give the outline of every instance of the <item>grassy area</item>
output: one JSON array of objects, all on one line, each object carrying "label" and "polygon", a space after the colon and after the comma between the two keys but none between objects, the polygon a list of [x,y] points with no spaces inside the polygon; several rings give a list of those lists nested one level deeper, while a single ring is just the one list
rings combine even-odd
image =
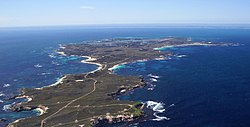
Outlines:
[{"label": "grassy area", "polygon": [[40,116],[24,119],[10,125],[10,126],[21,127],[55,127],[59,126],[64,127],[72,127],[81,125],[90,126],[94,125],[102,119],[109,120],[111,118],[117,121],[120,121],[122,115],[125,120],[129,120],[143,116],[143,112],[141,108],[143,105],[139,102],[124,101],[116,100],[114,97],[134,88],[143,87],[145,84],[141,78],[136,76],[119,76],[110,72],[108,69],[117,64],[139,60],[161,58],[171,55],[171,53],[157,51],[153,48],[174,44],[191,43],[181,39],[168,38],[166,39],[155,39],[147,40],[139,39],[133,40],[127,39],[116,39],[95,43],[66,45],[64,49],[59,50],[68,55],[90,56],[98,59],[95,62],[102,64],[102,69],[90,74],[66,75],[66,78],[60,83],[55,86],[38,89],[27,89],[23,90],[23,94],[32,98],[32,101],[16,106],[17,107],[47,107],[46,113]]}]

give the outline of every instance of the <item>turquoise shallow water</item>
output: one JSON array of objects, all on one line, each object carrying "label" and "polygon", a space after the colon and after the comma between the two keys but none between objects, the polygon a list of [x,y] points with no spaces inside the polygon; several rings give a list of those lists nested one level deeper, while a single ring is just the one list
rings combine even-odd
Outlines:
[{"label": "turquoise shallow water", "polygon": [[144,89],[139,89],[126,96],[120,98],[145,102],[152,101],[162,105],[158,110],[165,109],[165,111],[157,114],[158,116],[170,118],[170,120],[143,122],[135,126],[163,127],[168,126],[214,126],[249,126],[248,118],[250,117],[250,111],[248,108],[250,105],[250,90],[249,86],[250,72],[249,68],[250,52],[249,42],[250,38],[250,29],[234,28],[227,29],[223,28],[135,28],[87,28],[81,27],[44,29],[40,28],[19,29],[1,29],[0,32],[0,96],[0,118],[4,118],[8,121],[0,124],[2,126],[18,118],[28,117],[36,115],[36,112],[27,112],[15,113],[4,110],[4,106],[15,103],[23,100],[7,101],[6,98],[18,94],[18,89],[27,87],[32,88],[48,85],[55,82],[58,78],[64,74],[73,73],[81,73],[88,72],[95,69],[95,65],[84,64],[80,62],[83,58],[77,57],[65,57],[55,54],[54,51],[58,48],[58,44],[74,43],[86,40],[94,40],[119,37],[135,37],[154,38],[170,36],[185,37],[191,37],[195,40],[218,42],[236,42],[242,44],[240,47],[196,47],[176,48],[164,49],[174,51],[179,57],[161,61],[152,61],[132,63],[120,67],[116,72],[121,75],[142,75],[152,84]]}]

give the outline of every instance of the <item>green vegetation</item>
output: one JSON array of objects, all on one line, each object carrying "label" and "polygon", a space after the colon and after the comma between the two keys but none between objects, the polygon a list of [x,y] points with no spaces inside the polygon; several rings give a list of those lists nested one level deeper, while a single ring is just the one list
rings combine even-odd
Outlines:
[{"label": "green vegetation", "polygon": [[[94,62],[101,64],[102,66],[99,70],[92,73],[73,75],[66,75],[61,82],[54,86],[41,88],[42,89],[24,89],[22,95],[30,96],[33,100],[29,102],[20,104],[12,108],[16,111],[30,110],[36,108],[38,108],[44,112],[46,112],[42,115],[38,116],[21,120],[20,120],[9,125],[11,127],[74,127],[74,126],[78,127],[82,125],[91,126],[102,123],[111,123],[131,121],[143,116],[143,105],[141,102],[121,101],[114,98],[118,95],[125,93],[126,91],[145,86],[143,78],[135,76],[119,76],[113,73],[108,69],[116,65],[126,62],[130,62],[147,59],[148,60],[159,58],[163,59],[168,56],[174,54],[167,52],[161,52],[153,49],[154,48],[171,45],[192,44],[192,42],[179,38],[166,38],[164,39],[113,39],[81,44],[75,44],[65,45],[64,48],[59,49],[59,51],[69,55],[89,56],[96,59]],[[206,43],[197,43],[201,45]]]}]

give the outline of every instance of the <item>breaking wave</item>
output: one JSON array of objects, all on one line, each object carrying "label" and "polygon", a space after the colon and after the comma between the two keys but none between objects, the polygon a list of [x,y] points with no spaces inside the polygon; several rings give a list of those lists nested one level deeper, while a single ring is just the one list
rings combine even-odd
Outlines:
[{"label": "breaking wave", "polygon": [[148,76],[156,79],[161,78],[159,76],[151,74],[148,74]]},{"label": "breaking wave", "polygon": [[3,85],[4,89],[5,87],[9,87],[11,85],[9,84],[5,84]]},{"label": "breaking wave", "polygon": [[155,118],[151,120],[155,121],[170,120],[170,118],[163,116],[159,116],[159,114],[164,112],[165,110],[164,106],[165,104],[160,102],[148,101],[146,102],[147,108],[154,110],[152,111],[154,111],[153,116],[154,114]]},{"label": "breaking wave", "polygon": [[10,104],[6,105],[4,105],[2,109],[2,110],[6,111],[10,110],[12,105]]},{"label": "breaking wave", "polygon": [[6,95],[0,92],[0,97],[4,96]]},{"label": "breaking wave", "polygon": [[186,55],[178,55],[177,57],[179,58],[186,57],[188,56]]},{"label": "breaking wave", "polygon": [[39,68],[44,67],[42,65],[38,64],[34,65],[35,68]]},{"label": "breaking wave", "polygon": [[146,75],[148,76],[148,78],[149,82],[147,82],[147,86],[148,86],[147,90],[154,90],[156,86],[155,84],[152,84],[152,82],[158,82],[158,79],[161,77],[159,76],[151,74]]},{"label": "breaking wave", "polygon": [[154,78],[150,78],[149,80],[153,82],[157,82],[158,80]]}]

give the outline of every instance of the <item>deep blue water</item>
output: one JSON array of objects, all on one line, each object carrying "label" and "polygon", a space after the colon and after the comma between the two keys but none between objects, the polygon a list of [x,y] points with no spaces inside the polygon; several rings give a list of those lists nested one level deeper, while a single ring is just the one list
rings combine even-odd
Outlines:
[{"label": "deep blue water", "polygon": [[87,40],[94,40],[119,37],[135,37],[154,38],[170,36],[185,37],[191,37],[195,40],[203,41],[222,42],[236,42],[242,44],[237,47],[192,47],[165,49],[166,51],[170,50],[179,55],[187,55],[183,57],[175,57],[171,59],[160,61],[150,61],[137,63],[133,63],[126,65],[115,72],[121,75],[143,75],[150,81],[149,73],[160,77],[155,82],[151,81],[153,90],[148,90],[148,87],[143,89],[139,89],[129,95],[120,98],[144,102],[149,101],[162,102],[166,111],[157,115],[170,118],[170,120],[164,120],[159,122],[150,120],[142,123],[136,126],[162,127],[189,126],[219,127],[230,126],[250,126],[249,120],[250,116],[250,84],[250,29],[224,28],[140,28],[93,28],[75,27],[59,28],[34,28],[0,29],[0,95],[0,100],[4,101],[0,103],[0,118],[5,118],[10,122],[19,118],[31,116],[36,114],[36,112],[28,112],[16,113],[2,110],[5,105],[13,103],[12,101],[6,101],[5,98],[17,94],[20,88],[45,86],[54,83],[58,78],[64,74],[73,73],[84,73],[95,69],[96,65],[91,65],[80,63],[83,58],[77,57],[65,57],[55,54],[54,51],[59,47],[58,44],[74,43]]}]

